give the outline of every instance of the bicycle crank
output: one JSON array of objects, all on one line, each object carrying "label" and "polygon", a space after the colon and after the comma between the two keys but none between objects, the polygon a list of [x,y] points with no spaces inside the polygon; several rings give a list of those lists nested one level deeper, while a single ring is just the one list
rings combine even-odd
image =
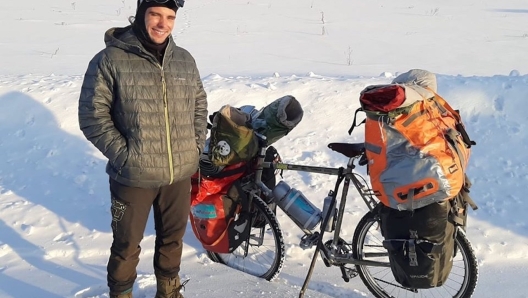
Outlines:
[{"label": "bicycle crank", "polygon": [[338,256],[343,257],[351,253],[351,249],[350,244],[346,243],[342,238],[339,238],[336,246],[332,246],[333,240],[329,240],[324,243],[324,247],[325,247],[327,251],[331,253],[327,259],[326,255],[321,251],[320,254],[322,259],[326,267],[337,266],[342,266],[346,264],[341,262],[336,262],[333,258],[333,256]]},{"label": "bicycle crank", "polygon": [[[358,275],[357,269],[353,268],[346,267],[347,264],[341,262],[337,262],[332,259],[332,256],[326,257],[324,253],[321,250],[320,254],[322,259],[326,267],[336,266],[340,267],[341,273],[342,273],[342,277],[345,282],[349,282],[353,278]],[[350,244],[346,243],[343,239],[339,238],[335,247],[332,246],[333,240],[329,240],[323,244],[326,249],[331,252],[334,256],[337,255],[342,256],[350,254]]]}]

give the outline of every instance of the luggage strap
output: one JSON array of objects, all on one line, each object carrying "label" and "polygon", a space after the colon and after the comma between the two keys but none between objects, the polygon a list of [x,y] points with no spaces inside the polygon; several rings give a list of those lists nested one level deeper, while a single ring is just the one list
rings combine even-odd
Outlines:
[{"label": "luggage strap", "polygon": [[415,239],[412,239],[408,240],[408,250],[409,262],[409,266],[414,266],[414,267],[418,266],[418,260],[416,252],[416,241]]}]

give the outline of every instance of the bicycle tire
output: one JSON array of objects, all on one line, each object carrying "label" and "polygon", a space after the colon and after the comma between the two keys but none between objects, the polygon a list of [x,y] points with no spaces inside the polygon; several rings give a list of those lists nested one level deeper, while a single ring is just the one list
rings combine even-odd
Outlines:
[{"label": "bicycle tire", "polygon": [[[258,197],[253,197],[252,204],[254,213],[252,217],[253,221],[265,219],[265,225],[252,223],[250,234],[249,241],[245,241],[236,249],[231,253],[218,253],[207,251],[208,257],[213,261],[241,271],[270,281],[277,277],[282,269],[285,256],[285,252],[283,236],[279,223],[275,215],[264,201]],[[255,240],[259,238],[261,231],[264,231],[263,242],[261,245],[257,245]],[[245,247],[249,247],[245,256]]]},{"label": "bicycle tire", "polygon": [[[401,286],[394,278],[390,267],[379,267],[360,265],[356,265],[356,268],[362,281],[371,293],[378,298],[425,297],[443,297],[466,298],[471,297],[475,289],[478,278],[478,269],[477,260],[473,249],[463,230],[459,228],[455,238],[456,252],[453,262],[453,268],[445,284],[439,287],[427,289],[418,289],[414,292]],[[382,244],[383,239],[379,226],[379,219],[375,213],[368,212],[359,222],[354,233],[352,244],[353,255],[355,259],[364,260],[373,260],[389,263],[388,253],[380,257],[380,253],[386,252]],[[373,258],[367,258],[368,252],[377,253],[377,257]]]}]

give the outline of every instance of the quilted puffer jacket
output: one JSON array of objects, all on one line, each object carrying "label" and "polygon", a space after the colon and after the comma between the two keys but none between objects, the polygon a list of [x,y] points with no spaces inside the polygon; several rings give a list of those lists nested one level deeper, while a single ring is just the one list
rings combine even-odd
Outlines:
[{"label": "quilted puffer jacket", "polygon": [[80,96],[78,113],[80,128],[88,140],[94,144],[108,159],[106,171],[113,180],[128,186],[146,188],[160,187],[191,176],[197,170],[200,152],[204,149],[207,127],[207,100],[196,64],[192,56],[185,50],[177,46],[171,37],[165,52],[162,65],[143,47],[129,26],[125,28],[112,28],[105,33],[106,47],[91,60],[84,78]]}]

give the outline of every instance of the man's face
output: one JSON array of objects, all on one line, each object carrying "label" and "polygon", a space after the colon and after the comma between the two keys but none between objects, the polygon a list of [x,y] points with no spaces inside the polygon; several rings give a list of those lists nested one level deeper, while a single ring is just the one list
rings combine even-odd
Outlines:
[{"label": "man's face", "polygon": [[175,11],[169,8],[163,7],[151,7],[146,10],[145,19],[146,30],[150,38],[154,43],[159,44],[164,43],[167,38],[171,33],[174,27],[176,15]]}]

